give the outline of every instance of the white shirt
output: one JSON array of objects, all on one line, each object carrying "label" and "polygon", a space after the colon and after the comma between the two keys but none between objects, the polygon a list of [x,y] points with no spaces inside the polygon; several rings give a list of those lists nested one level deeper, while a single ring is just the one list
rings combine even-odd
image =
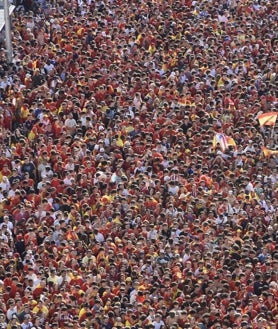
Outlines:
[{"label": "white shirt", "polygon": [[3,191],[8,191],[10,188],[10,183],[7,177],[5,175],[4,177],[3,175],[2,180],[0,183],[0,187],[1,187]]},{"label": "white shirt", "polygon": [[159,320],[154,320],[152,323],[154,327],[154,329],[159,329],[163,326],[165,326],[165,325],[164,321],[161,320],[157,321]]},{"label": "white shirt", "polygon": [[53,172],[50,168],[49,170],[44,169],[41,173],[41,178],[47,178],[51,179],[52,178],[54,173]]},{"label": "white shirt", "polygon": [[250,181],[245,188],[248,192],[254,192],[254,188],[252,183]]},{"label": "white shirt", "polygon": [[221,224],[225,224],[227,221],[227,217],[223,215],[221,216],[223,217],[217,217],[215,220],[217,225]]},{"label": "white shirt", "polygon": [[179,186],[175,185],[173,186],[169,186],[168,189],[169,193],[171,193],[173,195],[177,195],[177,194],[179,190]]},{"label": "white shirt", "polygon": [[54,65],[52,64],[45,64],[44,68],[47,72],[47,73],[51,72],[54,68]]},{"label": "white shirt", "polygon": [[157,238],[157,230],[153,229],[152,230],[148,232],[147,236],[147,240],[156,240]]},{"label": "white shirt", "polygon": [[65,126],[69,128],[72,128],[76,126],[77,124],[76,120],[72,118],[72,119],[69,118],[65,120]]},{"label": "white shirt", "polygon": [[95,240],[100,243],[104,242],[105,239],[104,238],[103,234],[99,232],[95,235]]},{"label": "white shirt", "polygon": [[24,323],[24,322],[21,324],[21,328],[23,329],[27,329],[32,328],[33,325],[32,322],[28,321],[30,322]]},{"label": "white shirt", "polygon": [[16,314],[17,316],[17,308],[15,305],[13,308],[9,308],[6,313],[6,316],[8,320],[11,320],[13,314]]}]

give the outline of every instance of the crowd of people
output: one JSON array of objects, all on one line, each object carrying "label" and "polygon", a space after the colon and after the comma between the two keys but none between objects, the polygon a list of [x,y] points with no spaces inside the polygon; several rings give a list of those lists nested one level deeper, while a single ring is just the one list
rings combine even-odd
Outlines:
[{"label": "crowd of people", "polygon": [[[266,0],[192,0],[84,1],[46,1],[26,2],[17,7],[11,18],[13,55],[12,62],[7,61],[4,43],[0,52],[0,329],[50,328],[139,329],[278,329],[278,277],[277,222],[278,182],[277,134],[275,122],[277,115],[277,3]],[[265,114],[271,113],[272,123],[257,120]]]}]

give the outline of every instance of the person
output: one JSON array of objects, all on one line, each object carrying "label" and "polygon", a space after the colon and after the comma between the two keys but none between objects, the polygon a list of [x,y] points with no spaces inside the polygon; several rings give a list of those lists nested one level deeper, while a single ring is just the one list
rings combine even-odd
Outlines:
[{"label": "person", "polygon": [[26,314],[25,316],[24,314],[24,318],[22,323],[21,324],[21,328],[24,329],[31,329],[33,326],[32,322],[29,320],[31,320],[31,316],[30,314]]},{"label": "person", "polygon": [[156,314],[155,317],[155,318],[152,323],[154,327],[154,329],[160,329],[165,327],[165,323],[164,322],[161,318],[161,315],[160,314]]},{"label": "person", "polygon": [[[191,327],[228,328],[247,324],[254,329],[275,323],[277,298],[277,235],[277,92],[275,82],[277,67],[274,21],[276,10],[274,2],[234,1],[183,1],[161,2],[143,0],[139,2],[66,2],[44,3],[15,10],[12,16],[13,61],[7,64],[4,50],[0,48],[0,182],[2,189],[0,196],[0,280],[0,302],[7,326],[21,326],[23,314],[28,313],[33,327],[57,328],[122,327]],[[262,122],[262,113],[269,121]]]}]

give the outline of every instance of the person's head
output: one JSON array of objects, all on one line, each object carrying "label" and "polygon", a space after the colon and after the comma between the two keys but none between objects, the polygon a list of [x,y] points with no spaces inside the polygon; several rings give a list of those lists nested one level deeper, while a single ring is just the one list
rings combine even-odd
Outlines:
[{"label": "person's head", "polygon": [[0,323],[1,323],[5,322],[6,318],[5,314],[4,313],[0,313]]},{"label": "person's head", "polygon": [[24,317],[24,322],[27,323],[30,321],[31,321],[31,315],[29,314],[25,314]]}]

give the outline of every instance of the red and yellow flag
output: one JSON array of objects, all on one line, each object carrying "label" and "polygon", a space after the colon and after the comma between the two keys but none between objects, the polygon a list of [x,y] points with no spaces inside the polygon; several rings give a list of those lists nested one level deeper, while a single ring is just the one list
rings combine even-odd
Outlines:
[{"label": "red and yellow flag", "polygon": [[215,148],[217,144],[219,144],[222,150],[223,151],[224,151],[230,146],[234,146],[236,149],[236,144],[233,138],[226,135],[222,133],[216,133],[213,139],[213,147]]},{"label": "red and yellow flag", "polygon": [[259,119],[260,126],[266,126],[264,125],[273,126],[275,125],[278,113],[278,112],[266,112],[268,113],[264,113],[258,116],[258,121]]},{"label": "red and yellow flag", "polygon": [[278,155],[278,150],[272,150],[265,147],[262,147],[262,150],[265,157],[270,157],[272,155]]}]

